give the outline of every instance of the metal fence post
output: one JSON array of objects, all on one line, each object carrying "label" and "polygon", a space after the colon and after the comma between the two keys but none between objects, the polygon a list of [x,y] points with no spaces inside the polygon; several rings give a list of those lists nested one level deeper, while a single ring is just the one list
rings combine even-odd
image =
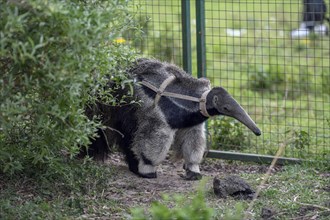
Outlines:
[{"label": "metal fence post", "polygon": [[196,26],[197,50],[197,76],[200,77],[206,77],[206,58],[205,37],[205,1],[203,0],[196,0]]},{"label": "metal fence post", "polygon": [[192,72],[191,50],[191,36],[190,17],[190,1],[188,0],[181,0],[181,10],[182,30],[182,37],[183,57],[183,68],[187,73],[191,74]]},{"label": "metal fence post", "polygon": [[[206,58],[205,37],[205,1],[203,0],[196,0],[195,9],[196,7],[196,32],[197,62],[197,74],[198,78],[202,77],[206,77]],[[208,123],[206,120],[205,125],[205,130],[207,134],[208,132]],[[209,135],[207,135],[207,141],[209,144],[210,140],[210,139]]]}]

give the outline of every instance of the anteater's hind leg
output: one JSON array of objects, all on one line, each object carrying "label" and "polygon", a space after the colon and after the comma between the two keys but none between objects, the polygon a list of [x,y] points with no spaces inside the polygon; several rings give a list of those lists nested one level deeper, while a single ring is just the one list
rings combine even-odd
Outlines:
[{"label": "anteater's hind leg", "polygon": [[87,147],[89,148],[81,147],[80,152],[78,155],[78,158],[82,158],[88,155],[89,156],[96,160],[100,160],[103,161],[108,157],[106,156],[110,153],[110,149],[108,145],[107,138],[103,130],[99,128],[97,131],[97,136],[93,138],[89,139],[91,140],[91,144]]},{"label": "anteater's hind leg", "polygon": [[186,180],[198,180],[202,178],[202,176],[200,173],[199,164],[201,163],[206,146],[206,141],[204,129],[204,123],[190,128],[179,129],[176,133],[173,148],[175,152],[177,158],[184,158],[184,168],[186,171]]},{"label": "anteater's hind leg", "polygon": [[134,173],[138,175],[138,160],[131,148],[132,148],[133,135],[131,134],[126,134],[124,138],[119,139],[118,144],[119,142],[119,146],[121,146],[121,149],[125,155],[125,158],[128,165],[129,170]]}]

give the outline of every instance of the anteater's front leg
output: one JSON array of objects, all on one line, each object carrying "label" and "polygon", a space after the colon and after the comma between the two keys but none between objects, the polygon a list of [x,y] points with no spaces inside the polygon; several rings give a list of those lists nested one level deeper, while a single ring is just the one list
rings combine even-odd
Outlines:
[{"label": "anteater's front leg", "polygon": [[152,117],[145,116],[145,118],[140,122],[134,138],[132,146],[132,150],[136,156],[138,160],[138,175],[145,178],[157,178],[157,166],[165,159],[168,152],[173,141],[175,131],[169,127],[166,123],[159,119]]},{"label": "anteater's front leg", "polygon": [[199,125],[188,128],[180,129],[176,132],[175,138],[173,146],[177,157],[184,159],[184,168],[186,171],[186,180],[198,180],[202,178],[202,176],[200,173],[199,164],[201,163],[206,146],[206,141],[204,127],[204,123]]}]

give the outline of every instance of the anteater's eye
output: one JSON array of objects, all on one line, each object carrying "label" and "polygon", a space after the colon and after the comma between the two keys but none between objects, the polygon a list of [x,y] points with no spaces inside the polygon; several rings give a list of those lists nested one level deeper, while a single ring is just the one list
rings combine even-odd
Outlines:
[{"label": "anteater's eye", "polygon": [[224,108],[225,111],[229,112],[230,111],[230,107],[227,105],[225,105]]}]

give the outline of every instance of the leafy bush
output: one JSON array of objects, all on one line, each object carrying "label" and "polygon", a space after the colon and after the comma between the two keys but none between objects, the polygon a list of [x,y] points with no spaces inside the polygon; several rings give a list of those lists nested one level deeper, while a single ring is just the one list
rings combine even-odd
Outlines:
[{"label": "leafy bush", "polygon": [[303,130],[293,130],[292,135],[291,142],[291,146],[295,148],[301,149],[308,148],[310,144],[310,137],[309,133]]},{"label": "leafy bush", "polygon": [[299,149],[299,157],[302,158],[306,158],[308,155],[308,149],[310,146],[311,141],[311,137],[309,133],[306,131],[298,129],[289,129],[291,130],[287,130],[285,133],[288,137],[285,138],[288,140],[288,144],[291,148],[292,149]]},{"label": "leafy bush", "polygon": [[134,57],[134,53],[126,46],[113,43],[114,39],[119,36],[121,32],[132,27],[132,20],[125,0],[114,0],[110,1],[94,0],[77,1],[37,0],[29,1],[8,1],[1,3],[0,12],[1,16],[0,25],[0,67],[1,71],[0,88],[0,171],[11,174],[18,172],[34,173],[41,170],[65,173],[64,165],[66,158],[72,158],[79,152],[79,146],[86,145],[99,124],[95,121],[89,120],[84,114],[84,106],[88,103],[93,103],[96,97],[100,97],[111,104],[116,104],[116,97],[112,97],[110,91],[104,89],[110,76],[119,85],[128,83],[123,70]]},{"label": "leafy bush", "polygon": [[218,118],[211,120],[208,125],[209,129],[211,132],[212,141],[211,145],[212,149],[231,150],[240,150],[247,146],[247,137],[245,133],[244,132],[242,124],[235,119],[227,117],[218,117]]},{"label": "leafy bush", "polygon": [[265,90],[276,91],[276,86],[280,85],[281,84],[285,81],[285,73],[283,69],[284,68],[279,65],[269,65],[268,67],[266,66],[259,67],[252,71],[251,76],[250,82],[250,86],[252,89],[259,90]]},{"label": "leafy bush", "polygon": [[258,91],[267,92],[271,95],[277,94],[281,97],[285,96],[291,99],[295,99],[301,96],[303,92],[306,93],[311,91],[311,81],[310,77],[311,73],[309,72],[308,68],[301,66],[298,64],[290,67],[290,69],[284,65],[274,64],[268,64],[270,65],[258,66],[253,66],[249,65],[248,70],[250,73],[249,88]]}]

